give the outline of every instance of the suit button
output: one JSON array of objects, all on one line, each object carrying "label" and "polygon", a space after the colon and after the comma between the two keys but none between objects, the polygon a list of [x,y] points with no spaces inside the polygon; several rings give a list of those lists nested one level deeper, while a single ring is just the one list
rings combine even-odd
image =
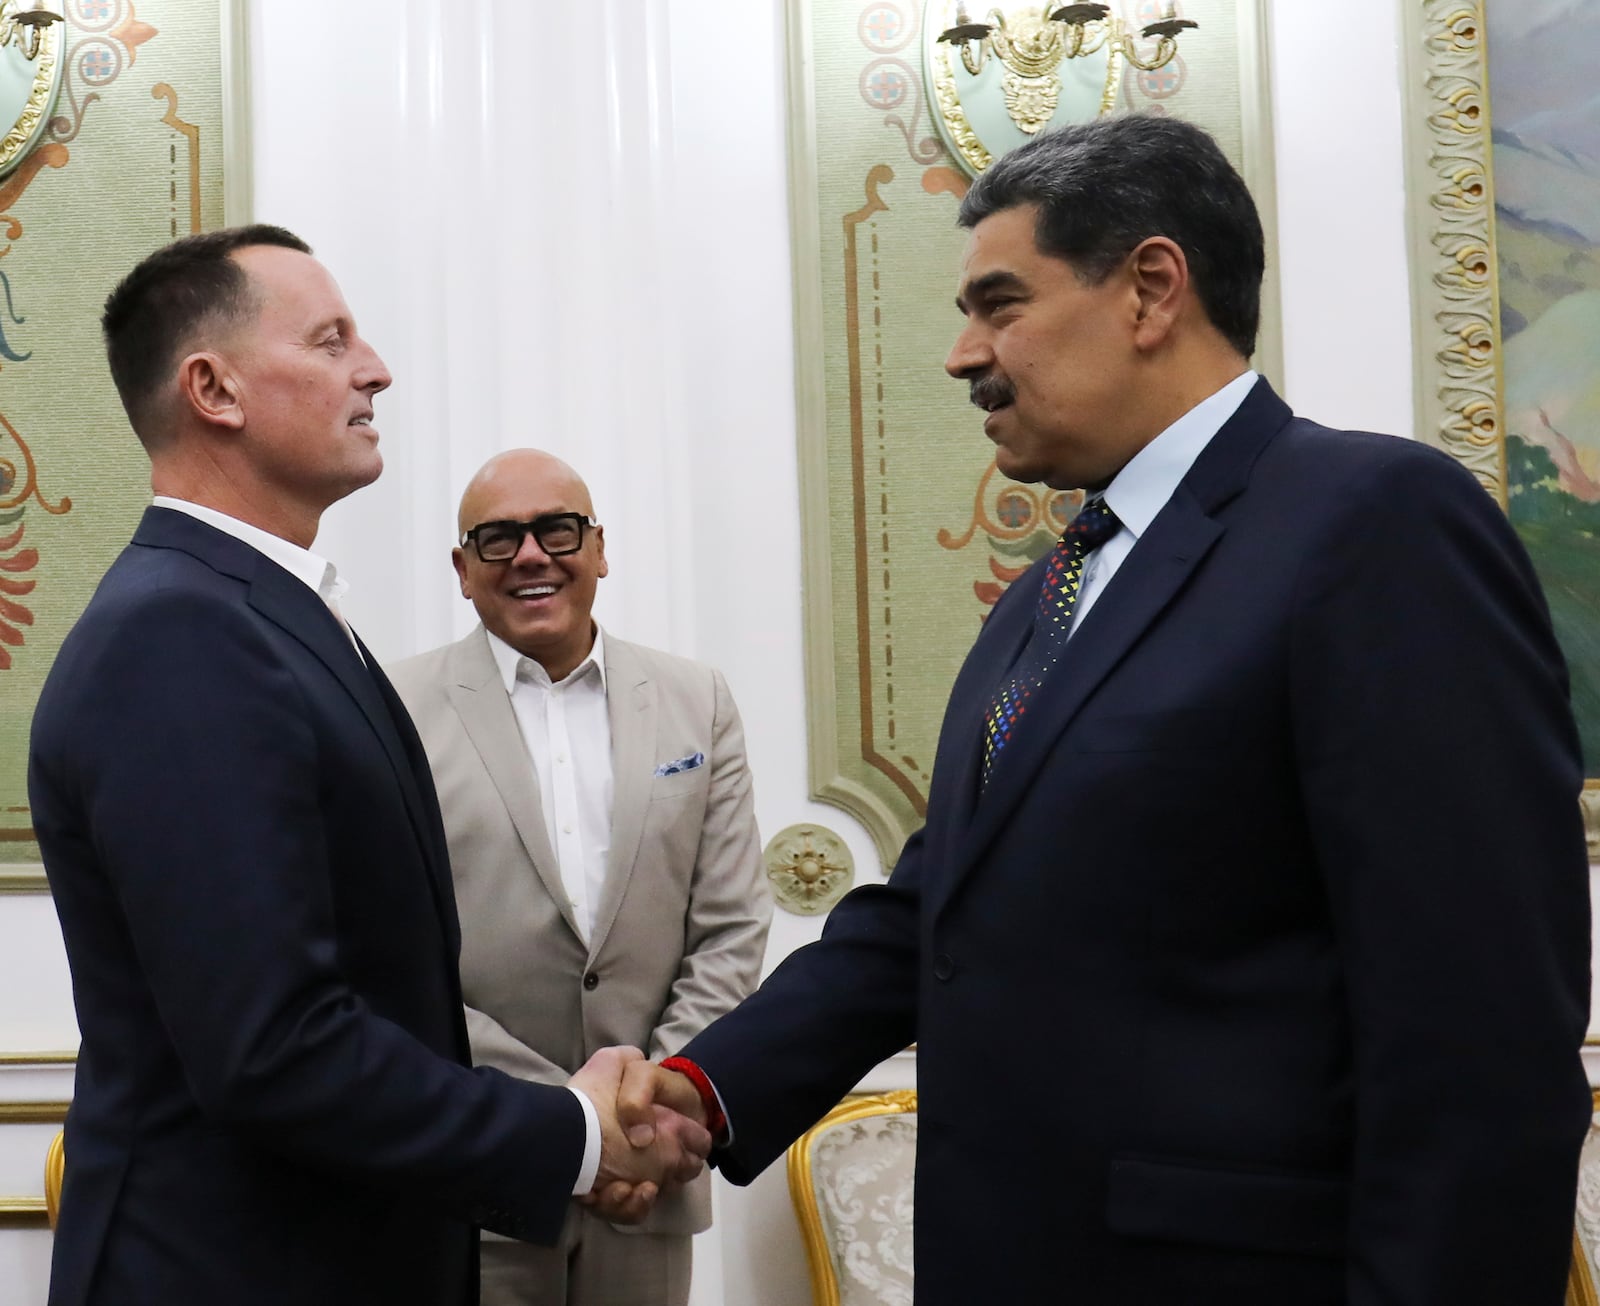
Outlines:
[{"label": "suit button", "polygon": [[935,959],[933,965],[933,971],[935,978],[941,981],[949,981],[955,973],[956,968],[954,960],[947,954],[939,954]]},{"label": "suit button", "polygon": [[599,978],[597,974],[593,972],[589,972],[584,975],[582,983],[585,990],[592,991],[598,986]]}]

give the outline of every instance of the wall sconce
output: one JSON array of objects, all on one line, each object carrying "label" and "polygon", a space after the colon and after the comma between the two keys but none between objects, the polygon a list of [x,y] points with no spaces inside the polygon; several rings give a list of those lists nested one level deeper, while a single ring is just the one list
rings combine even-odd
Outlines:
[{"label": "wall sconce", "polygon": [[924,59],[936,124],[947,145],[969,172],[981,172],[996,153],[1001,153],[1055,123],[1086,121],[1111,110],[1127,64],[1149,75],[1177,58],[1179,35],[1200,24],[1180,16],[1175,0],[1168,0],[1155,20],[1140,26],[1126,22],[1103,3],[1047,3],[1040,7],[991,8],[982,20],[970,16],[965,0],[927,0],[924,13]]},{"label": "wall sconce", "polygon": [[940,34],[937,40],[960,49],[962,64],[976,78],[991,54],[1004,64],[1007,108],[1018,128],[1031,135],[1037,133],[1053,115],[1060,92],[1059,66],[1065,61],[1109,50],[1143,71],[1153,71],[1170,62],[1177,52],[1177,36],[1183,29],[1199,27],[1195,21],[1178,18],[1171,2],[1160,19],[1140,29],[1142,39],[1157,38],[1156,50],[1147,58],[1140,55],[1132,31],[1102,3],[1065,4],[1051,12],[1029,9],[1017,13],[1009,24],[1000,9],[990,9],[987,22],[972,22],[963,0],[958,4],[955,24]]},{"label": "wall sconce", "polygon": [[28,9],[19,9],[20,0],[0,0],[0,51],[13,44],[22,52],[24,60],[31,62],[37,59],[44,36],[44,29],[53,24],[64,22],[64,16],[39,7],[40,0],[35,0],[34,6]]}]

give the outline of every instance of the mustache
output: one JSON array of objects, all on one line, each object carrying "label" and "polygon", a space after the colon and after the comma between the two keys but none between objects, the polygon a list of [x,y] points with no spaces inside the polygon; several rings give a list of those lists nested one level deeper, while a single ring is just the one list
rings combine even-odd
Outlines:
[{"label": "mustache", "polygon": [[1011,382],[1002,375],[992,373],[973,379],[969,384],[969,399],[972,404],[987,410],[999,405],[1014,402],[1015,398],[1015,389]]}]

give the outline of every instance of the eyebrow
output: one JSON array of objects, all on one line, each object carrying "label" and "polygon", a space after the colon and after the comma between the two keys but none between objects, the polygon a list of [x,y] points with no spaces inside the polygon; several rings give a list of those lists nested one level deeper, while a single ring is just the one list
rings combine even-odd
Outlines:
[{"label": "eyebrow", "polygon": [[960,312],[966,315],[970,304],[986,299],[1001,291],[1026,291],[1026,285],[1018,275],[1010,271],[998,270],[986,274],[967,284],[955,299],[955,305]]},{"label": "eyebrow", "polygon": [[343,315],[336,315],[320,321],[309,331],[307,338],[311,340],[319,340],[331,330],[335,330],[342,336],[348,337],[354,333],[354,325],[350,318]]}]

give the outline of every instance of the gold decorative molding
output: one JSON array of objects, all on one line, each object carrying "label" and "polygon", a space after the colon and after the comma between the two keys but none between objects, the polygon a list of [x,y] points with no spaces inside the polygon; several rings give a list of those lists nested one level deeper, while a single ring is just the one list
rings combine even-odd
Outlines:
[{"label": "gold decorative molding", "polygon": [[955,84],[948,47],[942,47],[934,54],[934,103],[960,155],[973,173],[981,173],[992,163],[992,156],[977,138],[961,104]]},{"label": "gold decorative molding", "polygon": [[39,139],[59,88],[59,66],[61,34],[53,24],[39,30],[39,47],[32,86],[21,110],[13,125],[0,140],[0,175],[8,172],[18,164],[34,142]]},{"label": "gold decorative molding", "polygon": [[47,1206],[43,1198],[21,1197],[0,1197],[0,1229],[49,1229]]},{"label": "gold decorative molding", "polygon": [[20,1101],[12,1102],[0,1101],[0,1124],[63,1124],[71,1104],[67,1101]]},{"label": "gold decorative molding", "polygon": [[1421,371],[1416,396],[1418,433],[1463,463],[1504,508],[1507,498],[1500,377],[1498,285],[1493,235],[1493,195],[1484,0],[1426,0],[1405,7],[1411,64],[1406,86],[1412,185],[1425,191],[1410,202],[1415,337]]},{"label": "gold decorative molding", "polygon": [[19,1052],[0,1052],[0,1069],[76,1065],[78,1054],[74,1051],[23,1051]]},{"label": "gold decorative molding", "polygon": [[827,911],[848,891],[854,880],[854,860],[842,838],[825,826],[809,823],[789,826],[779,832],[766,845],[764,856],[769,882],[778,905],[793,914],[814,915]]}]

